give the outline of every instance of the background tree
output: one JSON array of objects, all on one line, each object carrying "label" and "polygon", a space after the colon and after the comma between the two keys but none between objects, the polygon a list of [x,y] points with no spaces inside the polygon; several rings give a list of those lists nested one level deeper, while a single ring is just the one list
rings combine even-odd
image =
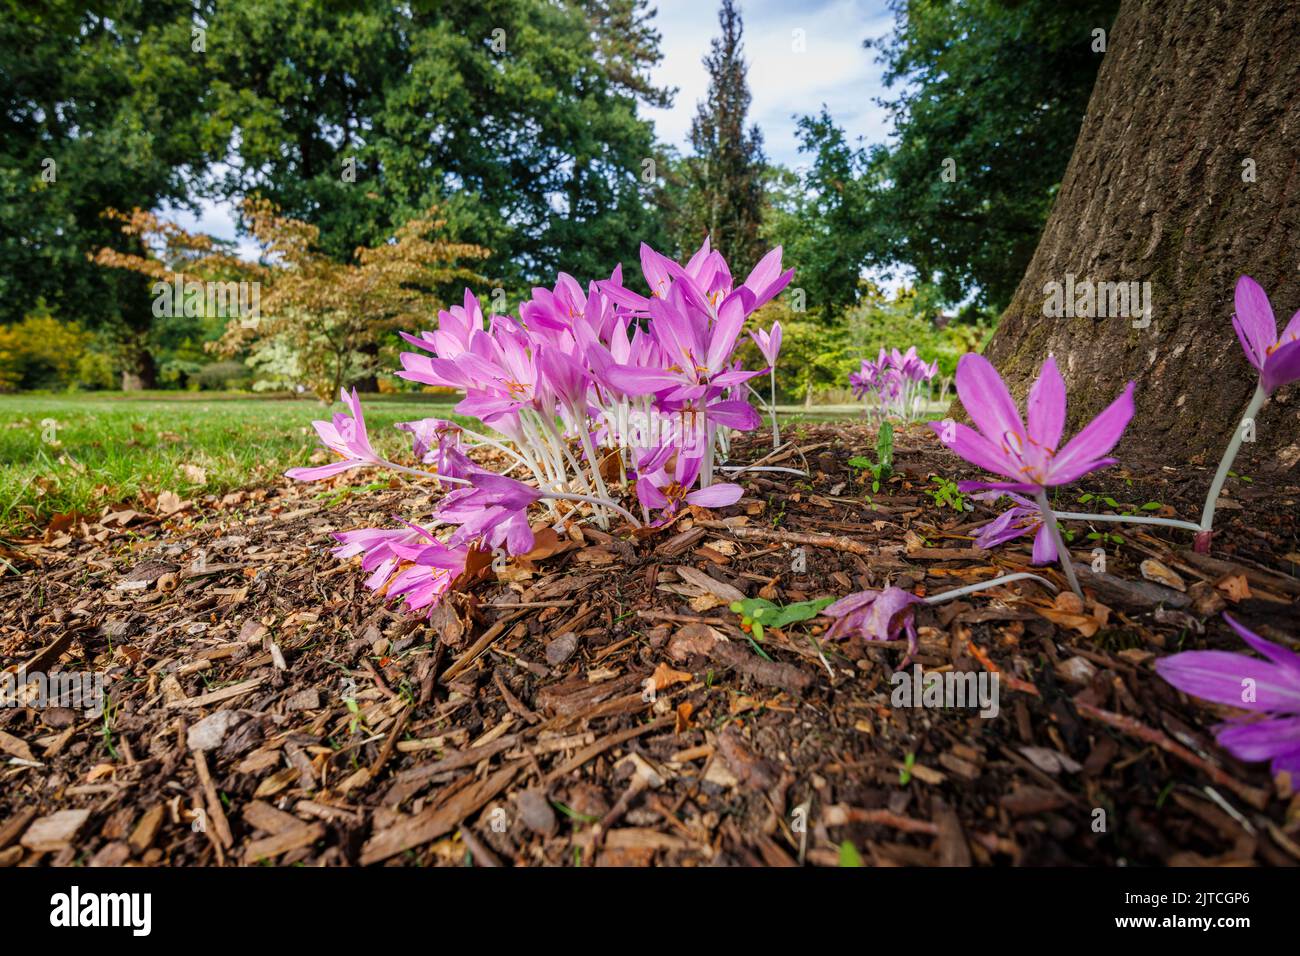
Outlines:
[{"label": "background tree", "polygon": [[[1235,280],[1249,273],[1267,290],[1282,323],[1300,307],[1297,240],[1300,235],[1300,196],[1296,129],[1300,129],[1300,57],[1272,53],[1292,49],[1300,28],[1300,7],[1288,0],[1212,4],[1192,17],[1181,3],[1125,0],[1108,37],[1107,51],[1066,176],[1043,235],[987,353],[1023,394],[1043,357],[1053,352],[1065,375],[1075,423],[1096,413],[1131,379],[1136,381],[1137,416],[1126,437],[1127,448],[1144,447],[1166,456],[1175,448],[1179,459],[1209,452],[1216,460],[1255,386],[1256,374],[1244,357],[1231,325]],[[1149,327],[1139,329],[1129,317],[1046,318],[1046,283],[1063,282],[1068,273],[1080,280],[1150,282],[1153,300]],[[1289,467],[1300,457],[1300,419],[1293,390],[1280,392],[1259,417],[1256,444],[1244,447]]]},{"label": "background tree", "polygon": [[395,327],[424,327],[431,316],[467,284],[483,284],[484,278],[467,265],[489,256],[488,249],[442,239],[446,224],[432,211],[408,221],[374,246],[356,249],[353,261],[341,263],[319,249],[319,229],[313,225],[283,215],[265,198],[246,200],[242,213],[263,250],[261,262],[251,264],[233,255],[229,246],[138,209],[128,215],[113,213],[125,232],[139,238],[158,254],[139,256],[102,248],[96,259],[101,265],[130,271],[167,284],[193,280],[209,283],[237,280],[259,284],[257,313],[223,316],[227,329],[213,350],[227,357],[250,354],[249,362],[276,387],[304,384],[323,400],[332,400],[341,389],[374,375],[380,346]]},{"label": "background tree", "polygon": [[684,164],[689,193],[677,229],[681,250],[693,251],[707,234],[712,238],[713,247],[721,251],[735,270],[747,270],[763,253],[759,236],[763,202],[763,177],[766,164],[762,148],[762,135],[756,124],[745,129],[751,98],[747,82],[747,66],[743,57],[743,21],[732,0],[723,0],[719,13],[721,35],[712,40],[710,53],[702,60],[711,78],[706,99],[699,103],[689,136],[693,154]]},{"label": "background tree", "polygon": [[884,221],[875,214],[877,185],[868,152],[851,147],[824,107],[818,117],[805,116],[799,120],[800,152],[811,156],[811,162],[797,170],[775,169],[770,176],[769,205],[761,234],[771,243],[783,245],[788,260],[799,265],[795,284],[806,292],[807,308],[826,322],[859,300],[864,288],[863,268],[881,264],[876,253],[884,244],[879,232]]},{"label": "background tree", "polygon": [[[231,200],[258,191],[290,215],[319,226],[321,250],[343,262],[358,245],[373,245],[406,220],[440,203],[450,238],[494,249],[484,269],[518,291],[559,268],[581,275],[607,275],[613,261],[635,262],[638,241],[662,236],[654,183],[643,181],[646,161],[658,157],[651,123],[637,114],[641,103],[662,104],[670,94],[649,82],[648,69],[659,59],[658,36],[647,24],[652,12],[633,0],[541,2],[537,0],[418,0],[410,5],[370,0],[344,5],[302,0],[225,0],[208,36],[218,70],[216,122],[223,125],[235,152],[214,187]],[[615,24],[625,33],[615,37],[602,32]]]},{"label": "background tree", "polygon": [[188,197],[188,174],[211,159],[213,143],[206,117],[207,80],[192,30],[211,14],[211,4],[186,0],[137,0],[91,4],[56,0],[38,5],[6,2],[0,20],[0,269],[0,323],[15,322],[42,302],[59,318],[114,332],[125,388],[152,384],[155,364],[146,340],[152,319],[148,292],[139,276],[97,268],[87,256],[102,246],[116,243],[123,251],[143,251],[100,215],[104,209],[184,204]]},{"label": "background tree", "polygon": [[896,142],[875,154],[877,180],[886,185],[874,202],[874,216],[887,227],[869,260],[904,264],[914,270],[920,281],[934,283],[951,303],[972,297],[980,304],[1001,310],[1009,300],[1034,249],[1069,158],[1104,53],[1093,51],[1093,30],[1110,28],[1119,0],[903,0],[896,5],[896,27],[889,37],[865,45],[878,50],[886,66],[885,83],[900,90],[895,98],[883,102],[894,122]]}]

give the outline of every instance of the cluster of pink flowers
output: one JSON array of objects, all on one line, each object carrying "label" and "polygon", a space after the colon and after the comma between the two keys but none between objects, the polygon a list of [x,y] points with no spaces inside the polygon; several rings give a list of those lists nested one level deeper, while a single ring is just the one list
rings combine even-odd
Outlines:
[{"label": "cluster of pink flowers", "polygon": [[854,396],[860,400],[869,400],[868,409],[873,410],[882,418],[893,418],[908,422],[919,420],[924,416],[929,395],[929,384],[938,371],[937,361],[928,365],[918,357],[914,346],[902,353],[896,348],[888,352],[882,347],[876,362],[864,358],[859,372],[849,374],[849,380]]},{"label": "cluster of pink flowers", "polygon": [[[563,501],[585,502],[602,525],[618,514],[634,525],[668,520],[684,506],[723,507],[741,498],[739,485],[714,481],[734,430],[753,430],[761,419],[742,395],[753,377],[771,369],[745,370],[733,354],[748,316],[789,284],[778,246],[737,286],[724,259],[706,243],[683,267],[643,245],[641,259],[649,296],[624,287],[620,270],[586,288],[563,273],[553,290],[537,289],[515,317],[486,314],[468,291],[463,306],[440,312],[437,330],[404,338],[421,351],[402,353],[403,378],[466,391],[456,411],[483,421],[505,439],[481,435],[439,418],[400,423],[429,472],[385,461],[372,449],[357,394],[342,395],[350,413],[313,423],[324,445],[340,457],[334,463],[289,471],[298,480],[320,480],[357,467],[379,466],[457,486],[441,499],[428,523],[340,532],[334,554],[345,559],[360,556],[367,586],[418,611],[433,607],[466,569],[472,551],[519,555],[534,547],[530,509]],[[945,446],[1001,480],[960,482],[959,489],[989,500],[1010,497],[1012,507],[979,530],[975,543],[986,548],[1032,533],[1034,564],[1059,562],[1072,591],[1083,598],[1057,519],[1163,524],[1198,531],[1198,544],[1208,542],[1217,497],[1242,440],[1239,428],[1220,462],[1200,523],[1150,516],[1100,515],[1053,511],[1047,492],[1117,462],[1110,454],[1134,416],[1133,382],[1067,442],[1065,381],[1054,359],[1048,355],[1021,411],[995,368],[982,356],[968,353],[957,366],[956,389],[973,427],[951,421],[929,423]],[[1244,760],[1273,760],[1274,769],[1295,773],[1300,753],[1297,656],[1228,621],[1267,662],[1224,652],[1190,652],[1167,658],[1156,668],[1167,680],[1190,694],[1260,712],[1263,720],[1225,725],[1219,741]],[[1234,328],[1259,381],[1244,418],[1251,420],[1279,387],[1300,379],[1300,311],[1279,334],[1267,295],[1244,275],[1237,284]],[[914,609],[1025,578],[1056,588],[1038,575],[1020,572],[922,598],[895,587],[851,593],[828,607],[831,639],[857,634],[871,641],[907,638],[909,659],[917,649]],[[874,395],[882,415],[911,420],[925,415],[921,392],[937,372],[911,350],[881,354],[849,378],[857,396]],[[495,448],[531,477],[531,484],[480,467],[467,454],[466,442]],[[628,512],[604,480],[616,468],[621,492],[634,481],[642,519]],[[771,367],[780,349],[780,327],[749,333]],[[1261,696],[1240,696],[1245,677],[1262,687]]]},{"label": "cluster of pink flowers", "polygon": [[[537,288],[515,316],[486,315],[478,299],[467,290],[463,304],[439,313],[437,329],[402,337],[419,351],[401,353],[401,378],[465,391],[456,412],[480,420],[497,434],[485,435],[437,418],[398,424],[412,436],[416,457],[434,470],[424,471],[385,461],[371,447],[357,394],[342,395],[350,413],[314,423],[321,441],[341,459],[319,467],[292,469],[289,477],[316,481],[356,467],[379,466],[457,486],[437,504],[430,522],[391,529],[363,529],[339,534],[338,557],[362,556],[368,586],[391,597],[404,596],[411,610],[431,609],[464,570],[470,550],[522,555],[534,546],[530,509],[540,503],[557,519],[556,501],[585,502],[603,527],[617,514],[635,525],[667,520],[684,505],[719,508],[736,502],[743,493],[738,485],[714,480],[728,451],[732,430],[755,430],[761,418],[742,394],[748,380],[770,369],[745,370],[734,354],[747,318],[789,284],[794,270],[782,272],[779,246],[763,258],[742,283],[735,283],[726,260],[706,241],[684,266],[642,245],[641,263],[649,294],[645,296],[623,285],[621,266],[606,280],[583,285],[562,273],[553,289]],[[471,444],[496,448],[529,482],[481,468],[465,453]],[[781,339],[779,329],[750,331],[765,358],[774,363]],[[638,520],[620,504],[618,491],[634,480],[642,517]],[[615,467],[622,481],[612,490],[605,479]]]}]

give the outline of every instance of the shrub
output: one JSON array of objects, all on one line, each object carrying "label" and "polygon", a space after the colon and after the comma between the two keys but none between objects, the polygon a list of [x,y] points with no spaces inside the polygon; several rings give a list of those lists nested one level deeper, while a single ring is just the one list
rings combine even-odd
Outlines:
[{"label": "shrub", "polygon": [[200,390],[229,390],[246,389],[251,385],[252,377],[249,369],[241,362],[231,360],[216,362],[202,367],[195,377]]},{"label": "shrub", "polygon": [[113,389],[117,384],[116,371],[111,357],[103,352],[87,351],[78,359],[76,374],[76,383],[79,388],[87,390]]},{"label": "shrub", "polygon": [[0,390],[62,389],[74,385],[78,378],[78,367],[92,337],[75,322],[61,322],[47,312],[41,311],[29,315],[20,322],[8,328],[0,328]]}]

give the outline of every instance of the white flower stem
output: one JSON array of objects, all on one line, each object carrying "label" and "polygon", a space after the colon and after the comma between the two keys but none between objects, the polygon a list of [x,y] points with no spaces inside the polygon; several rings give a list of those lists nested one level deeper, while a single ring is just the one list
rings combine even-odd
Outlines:
[{"label": "white flower stem", "polygon": [[1036,495],[1036,500],[1045,525],[1054,542],[1062,568],[1072,591],[1082,600],[1083,595],[1073,567],[1072,560],[1063,540],[1054,514],[1044,489],[1039,489]]},{"label": "white flower stem", "polygon": [[382,467],[411,475],[433,479],[440,482],[444,481],[455,484],[468,485],[473,484],[469,480],[407,467],[385,460],[381,460],[375,463],[377,467]]},{"label": "white flower stem", "polygon": [[1019,580],[1033,580],[1042,584],[1054,593],[1058,593],[1058,588],[1049,581],[1038,575],[1027,572],[1018,572],[958,588],[925,598],[925,603],[930,604],[942,603],[964,595],[979,592],[1003,584]]},{"label": "white flower stem", "polygon": [[1220,462],[1207,496],[1202,513],[1199,530],[1205,532],[1211,530],[1219,496],[1242,443],[1247,423],[1253,420],[1269,397],[1261,384],[1256,389],[1246,409],[1241,422],[1229,443]]},{"label": "white flower stem", "polygon": [[807,478],[808,474],[806,471],[792,467],[776,466],[746,465],[742,466],[732,465],[717,465],[715,470],[735,473],[750,472],[760,472],[789,474]]},{"label": "white flower stem", "polygon": [[560,500],[582,502],[611,509],[627,519],[636,527],[641,527],[643,523],[628,511],[612,501],[590,495],[578,494],[542,489],[542,493],[546,497]]},{"label": "white flower stem", "polygon": [[775,451],[780,445],[779,433],[775,400],[776,391],[775,388],[775,366],[773,365],[770,370],[770,398],[769,407],[771,414],[773,437],[773,450]]},{"label": "white flower stem", "polygon": [[1173,527],[1195,531],[1201,530],[1198,525],[1189,521],[1149,516],[1131,515],[1112,515],[1074,512],[1054,511],[1056,519],[1125,523],[1155,525]]},{"label": "white flower stem", "polygon": [[463,435],[477,442],[496,449],[514,458],[521,463],[527,464],[528,463],[523,457],[520,452],[505,445],[491,438],[461,427],[460,429]]}]

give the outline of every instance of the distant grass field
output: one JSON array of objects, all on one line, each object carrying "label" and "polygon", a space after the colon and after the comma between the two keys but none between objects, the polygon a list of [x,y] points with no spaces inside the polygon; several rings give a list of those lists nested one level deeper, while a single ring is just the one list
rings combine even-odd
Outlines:
[{"label": "distant grass field", "polygon": [[[171,490],[183,498],[228,491],[273,479],[287,468],[306,464],[319,443],[310,422],[344,409],[340,402],[328,408],[313,400],[220,393],[147,392],[0,396],[0,533],[14,534],[40,526],[53,515],[70,511],[96,513],[107,502],[132,501],[143,491],[155,493]],[[451,418],[454,401],[444,396],[372,395],[364,399],[368,429],[377,449],[400,462],[410,457],[410,436],[391,427],[394,422],[429,417]]]}]

